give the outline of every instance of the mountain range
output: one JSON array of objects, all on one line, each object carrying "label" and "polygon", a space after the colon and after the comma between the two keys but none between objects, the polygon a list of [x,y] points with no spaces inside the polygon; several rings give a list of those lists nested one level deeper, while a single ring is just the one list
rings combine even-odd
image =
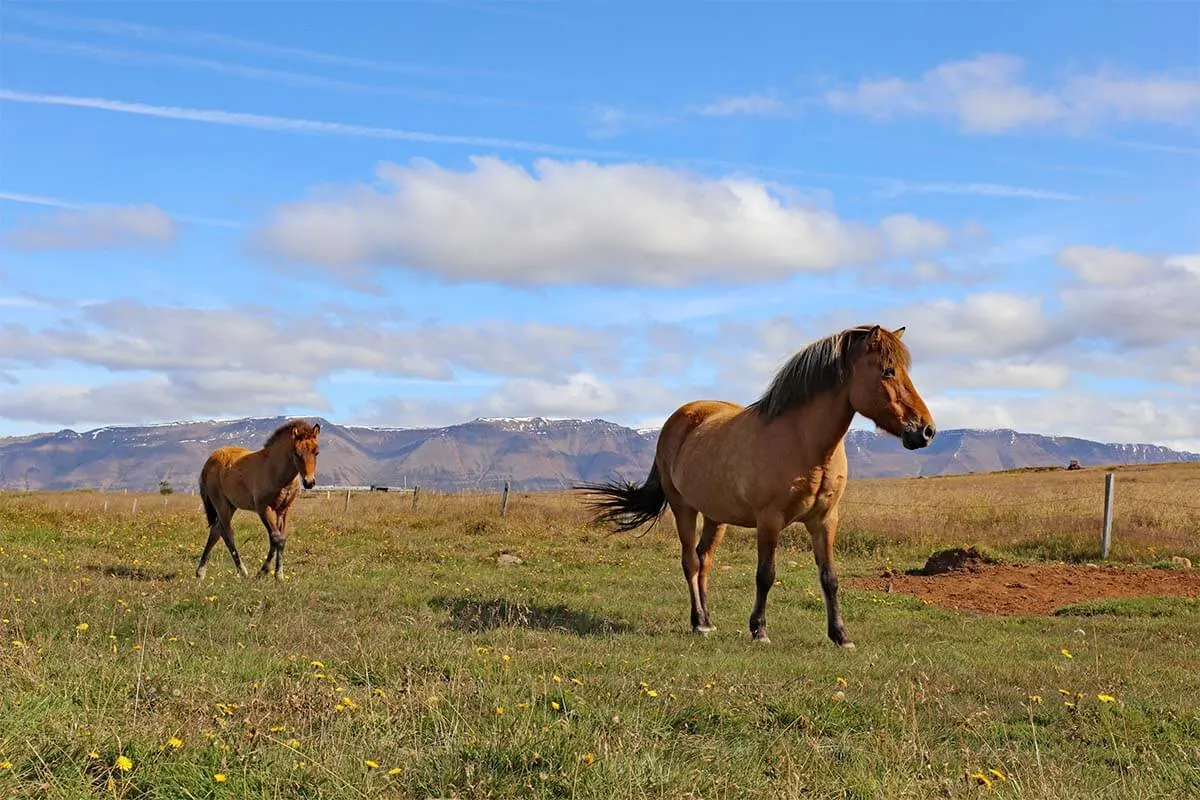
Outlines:
[{"label": "mountain range", "polygon": [[[560,490],[580,481],[597,481],[619,476],[640,481],[651,466],[658,430],[634,430],[605,420],[553,420],[537,417],[521,419],[479,419],[447,427],[402,429],[342,426],[321,418],[322,443],[318,466],[318,486],[359,486],[422,487],[442,491],[498,490],[508,480],[516,491]],[[35,490],[90,489],[148,491],[165,479],[175,490],[193,490],[204,458],[215,448],[229,443],[257,449],[285,417],[105,428],[78,433],[72,430],[0,439],[0,488]],[[1066,466],[1075,459],[1083,466],[1190,461],[1200,461],[1200,455],[1147,444],[1108,444],[1076,438],[1037,435],[1007,430],[952,429],[940,431],[930,447],[918,452],[905,451],[896,439],[870,430],[852,429],[845,439],[852,477],[905,477],[993,471],[1036,466]]]}]

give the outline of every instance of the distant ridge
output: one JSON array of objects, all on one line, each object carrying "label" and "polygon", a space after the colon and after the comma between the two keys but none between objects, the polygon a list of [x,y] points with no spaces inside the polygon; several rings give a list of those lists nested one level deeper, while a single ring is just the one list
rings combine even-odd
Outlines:
[{"label": "distant ridge", "polygon": [[[580,481],[598,481],[617,475],[640,480],[650,468],[658,429],[636,430],[600,419],[483,418],[439,428],[398,428],[339,425],[319,417],[322,423],[322,446],[317,485],[366,486],[421,486],[442,491],[499,489],[507,479],[517,491],[560,490]],[[217,446],[234,443],[257,449],[285,417],[166,423],[145,426],[105,427],[80,433],[70,430],[0,439],[0,489],[52,489],[153,490],[162,479],[183,492],[193,488],[203,459]],[[1009,430],[942,429],[930,447],[917,453],[906,451],[891,436],[853,428],[845,439],[852,477],[893,477],[983,472],[1038,466],[1065,466],[1075,458],[1083,466],[1200,461],[1200,455],[1147,444],[1107,444],[1078,438],[1036,435]]]}]

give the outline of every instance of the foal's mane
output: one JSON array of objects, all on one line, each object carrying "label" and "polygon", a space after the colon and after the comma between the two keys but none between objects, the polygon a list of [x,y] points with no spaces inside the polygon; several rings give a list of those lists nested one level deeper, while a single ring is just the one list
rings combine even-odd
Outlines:
[{"label": "foal's mane", "polygon": [[300,441],[311,438],[315,438],[317,434],[315,426],[304,420],[291,420],[278,427],[267,439],[264,444],[264,448],[269,447],[285,436],[291,435],[294,441]]},{"label": "foal's mane", "polygon": [[[818,395],[843,383],[849,376],[849,369],[858,353],[857,349],[875,325],[860,325],[837,332],[815,341],[793,355],[779,371],[759,399],[748,407],[768,419],[774,419],[809,401]],[[908,347],[893,333],[880,325],[878,343],[882,360],[886,363],[907,369],[911,365]]]}]

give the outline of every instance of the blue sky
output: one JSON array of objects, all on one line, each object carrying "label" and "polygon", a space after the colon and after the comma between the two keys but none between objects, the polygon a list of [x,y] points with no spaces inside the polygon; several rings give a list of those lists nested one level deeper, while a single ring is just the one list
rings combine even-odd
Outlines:
[{"label": "blue sky", "polygon": [[581,416],[655,426],[680,403],[700,396],[752,401],[785,358],[811,339],[860,321],[907,327],[916,382],[942,427],[996,427],[1200,448],[1200,212],[1200,6],[1180,4],[772,3],[5,3],[0,13],[0,433],[266,414],[320,414],[340,422],[397,426],[452,423],[477,416]]}]

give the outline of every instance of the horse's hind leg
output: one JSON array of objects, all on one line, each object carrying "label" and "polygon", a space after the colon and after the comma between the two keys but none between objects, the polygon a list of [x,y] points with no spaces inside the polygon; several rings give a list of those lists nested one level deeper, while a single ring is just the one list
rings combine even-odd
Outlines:
[{"label": "horse's hind leg", "polygon": [[223,515],[219,523],[221,530],[221,535],[230,553],[236,569],[242,577],[248,577],[248,571],[242,562],[235,543],[232,525],[232,510],[230,513]]},{"label": "horse's hind leg", "polygon": [[834,564],[834,544],[838,520],[838,513],[836,508],[827,513],[824,518],[806,521],[805,525],[809,532],[823,592],[827,615],[827,632],[830,639],[839,646],[850,649],[855,648],[845,631],[838,601],[838,580]]},{"label": "horse's hind leg", "polygon": [[696,550],[699,561],[699,569],[697,582],[700,605],[700,631],[705,632],[711,632],[716,630],[710,619],[708,605],[708,580],[716,549],[723,539],[726,531],[726,525],[709,519],[705,517],[700,540]]},{"label": "horse's hind leg", "polygon": [[208,538],[198,563],[195,574],[198,580],[203,580],[206,574],[208,561],[212,550],[221,536],[221,522],[219,519],[210,526]]},{"label": "horse's hind leg", "polygon": [[671,506],[681,546],[681,566],[688,587],[691,607],[690,618],[693,633],[707,633],[703,624],[702,605],[700,597],[699,580],[700,558],[697,551],[698,541],[696,524],[698,511],[681,503],[672,503]]}]

